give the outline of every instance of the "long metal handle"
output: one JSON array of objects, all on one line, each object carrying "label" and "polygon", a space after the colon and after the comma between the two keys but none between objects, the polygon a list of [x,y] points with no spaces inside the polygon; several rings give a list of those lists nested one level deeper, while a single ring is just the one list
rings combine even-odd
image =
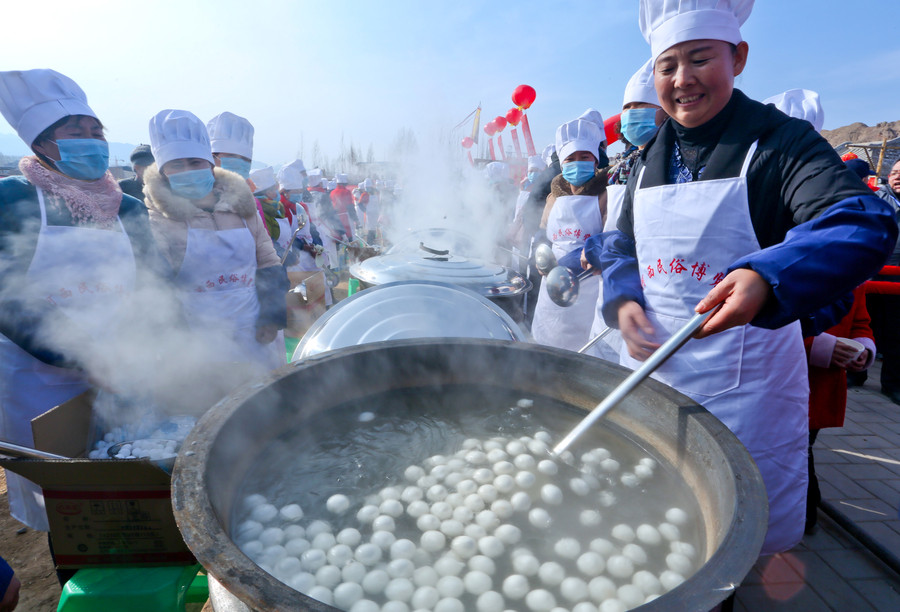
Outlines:
[{"label": "long metal handle", "polygon": [[587,344],[577,351],[578,353],[583,354],[598,342],[610,333],[612,332],[613,328],[607,327],[590,340]]},{"label": "long metal handle", "polygon": [[585,280],[590,277],[595,275],[596,269],[590,268],[579,273],[576,278],[579,282]]},{"label": "long metal handle", "polygon": [[65,460],[70,458],[64,456],[45,452],[28,447],[19,445],[8,441],[0,440],[0,454],[19,458],[40,459]]},{"label": "long metal handle", "polygon": [[299,233],[303,226],[299,226],[293,233],[285,249],[284,254],[281,258],[280,264],[283,266],[290,252],[293,243],[296,237]]},{"label": "long metal handle", "polygon": [[695,314],[688,322],[657,349],[638,369],[634,371],[621,383],[580,422],[554,447],[553,452],[559,454],[566,450],[575,440],[611,409],[617,405],[648,377],[673,354],[684,345],[712,314],[718,310],[718,306],[703,314]]}]

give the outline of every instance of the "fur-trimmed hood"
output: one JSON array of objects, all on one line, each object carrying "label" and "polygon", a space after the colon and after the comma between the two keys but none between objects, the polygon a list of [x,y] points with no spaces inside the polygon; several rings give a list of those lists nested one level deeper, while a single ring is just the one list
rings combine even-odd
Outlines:
[{"label": "fur-trimmed hood", "polygon": [[[189,199],[178,195],[173,192],[168,183],[154,163],[144,171],[144,184],[145,204],[149,210],[154,211],[169,219],[184,221],[204,211],[198,207]],[[213,191],[217,199],[214,209],[215,212],[230,212],[246,219],[257,213],[257,207],[251,191],[245,180],[238,174],[214,166],[213,171],[215,179]]]}]

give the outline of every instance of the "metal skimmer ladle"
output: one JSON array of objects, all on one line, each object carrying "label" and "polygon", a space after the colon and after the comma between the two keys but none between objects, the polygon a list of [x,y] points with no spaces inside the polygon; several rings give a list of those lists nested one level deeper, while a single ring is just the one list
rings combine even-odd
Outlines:
[{"label": "metal skimmer ladle", "polygon": [[694,315],[683,327],[678,330],[651,355],[644,363],[617,386],[553,448],[553,453],[557,455],[568,449],[571,444],[599,419],[616,406],[693,336],[710,316],[720,308],[719,304],[708,312]]}]

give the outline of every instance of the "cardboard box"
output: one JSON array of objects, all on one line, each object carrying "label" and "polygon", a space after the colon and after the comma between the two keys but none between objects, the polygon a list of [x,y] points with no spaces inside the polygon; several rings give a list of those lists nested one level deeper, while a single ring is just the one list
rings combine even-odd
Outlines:
[{"label": "cardboard box", "polygon": [[31,480],[43,488],[51,535],[58,568],[75,568],[114,565],[122,566],[188,564],[195,562],[176,525],[171,504],[170,475],[148,462],[137,460],[93,460],[84,458],[91,437],[93,393],[87,392],[31,420],[36,449],[74,458],[65,460],[1,459],[0,466]]}]

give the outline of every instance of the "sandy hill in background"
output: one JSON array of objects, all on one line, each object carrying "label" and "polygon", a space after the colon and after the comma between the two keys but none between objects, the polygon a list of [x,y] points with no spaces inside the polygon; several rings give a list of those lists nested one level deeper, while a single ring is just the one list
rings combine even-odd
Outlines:
[{"label": "sandy hill in background", "polygon": [[822,130],[821,134],[833,147],[849,141],[854,143],[881,142],[886,136],[889,141],[900,136],[900,121],[881,122],[874,126],[870,127],[863,123],[858,122],[832,130]]}]

